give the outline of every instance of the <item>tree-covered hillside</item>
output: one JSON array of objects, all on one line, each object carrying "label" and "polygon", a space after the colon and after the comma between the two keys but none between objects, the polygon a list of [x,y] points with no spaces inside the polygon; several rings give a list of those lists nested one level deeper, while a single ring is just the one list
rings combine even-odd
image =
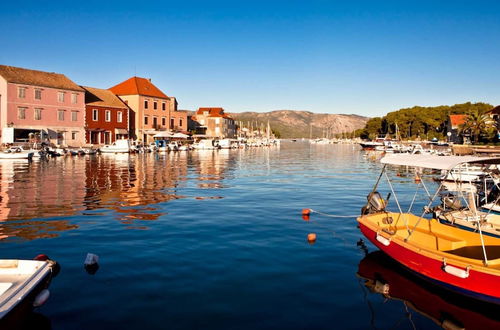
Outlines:
[{"label": "tree-covered hillside", "polygon": [[397,127],[399,135],[402,139],[416,139],[414,138],[430,139],[434,138],[442,139],[446,136],[447,130],[446,126],[448,121],[449,115],[458,114],[464,114],[483,113],[493,108],[492,105],[485,103],[469,103],[457,104],[450,106],[423,107],[417,106],[410,108],[406,108],[391,112],[382,117],[376,117],[369,119],[364,128],[356,131],[356,136],[367,139],[372,139],[381,134],[388,134],[395,136]]}]

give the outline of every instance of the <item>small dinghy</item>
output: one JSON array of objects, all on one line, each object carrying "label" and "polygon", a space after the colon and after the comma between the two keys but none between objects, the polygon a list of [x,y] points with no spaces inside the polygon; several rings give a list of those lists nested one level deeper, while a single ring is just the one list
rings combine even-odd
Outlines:
[{"label": "small dinghy", "polygon": [[0,159],[30,159],[34,156],[34,152],[30,151],[26,151],[21,147],[12,147],[2,152],[0,152]]},{"label": "small dinghy", "polygon": [[44,255],[40,255],[34,260],[0,259],[0,328],[7,328],[21,322],[24,315],[30,312],[34,307],[38,307],[44,304],[49,297],[48,287],[52,278],[57,275],[58,267],[57,263],[49,259]]}]

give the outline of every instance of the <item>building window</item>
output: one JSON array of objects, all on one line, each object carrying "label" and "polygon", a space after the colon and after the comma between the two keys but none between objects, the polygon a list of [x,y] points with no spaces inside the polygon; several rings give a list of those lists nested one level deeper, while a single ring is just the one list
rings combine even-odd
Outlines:
[{"label": "building window", "polygon": [[18,87],[18,98],[25,98],[26,96],[26,87]]},{"label": "building window", "polygon": [[41,100],[42,96],[42,90],[40,89],[35,89],[34,92],[34,98],[37,100]]},{"label": "building window", "polygon": [[144,125],[148,125],[148,116],[145,116],[144,119]]},{"label": "building window", "polygon": [[122,111],[118,111],[117,114],[117,122],[120,123],[121,123],[123,119],[123,115]]},{"label": "building window", "polygon": [[78,112],[76,111],[72,111],[71,116],[71,120],[73,121],[77,121],[78,119]]},{"label": "building window", "polygon": [[66,111],[62,110],[58,110],[58,120],[60,121],[64,121],[64,112]]},{"label": "building window", "polygon": [[148,109],[148,100],[145,100],[144,103],[144,108],[147,109]]},{"label": "building window", "polygon": [[179,126],[182,127],[182,119],[179,119]]},{"label": "building window", "polygon": [[162,110],[165,111],[166,110],[166,106],[165,102],[162,102]]},{"label": "building window", "polygon": [[72,93],[71,98],[71,102],[72,104],[76,104],[78,100],[78,94],[76,93]]},{"label": "building window", "polygon": [[157,101],[154,101],[153,104],[153,109],[156,110],[157,110]]},{"label": "building window", "polygon": [[98,109],[93,109],[92,112],[92,120],[94,121],[98,121]]},{"label": "building window", "polygon": [[64,102],[65,98],[65,93],[63,92],[58,92],[58,102]]},{"label": "building window", "polygon": [[40,108],[35,108],[34,111],[34,119],[37,120],[41,120],[42,113],[42,109]]},{"label": "building window", "polygon": [[215,122],[218,126],[220,123],[220,118],[216,118]]},{"label": "building window", "polygon": [[173,129],[174,127],[174,118],[171,118],[170,121],[170,128]]},{"label": "building window", "polygon": [[166,126],[166,117],[162,117],[161,120],[162,118],[162,126]]},{"label": "building window", "polygon": [[71,136],[72,138],[72,140],[76,140],[77,138],[77,132],[75,132],[73,131]]},{"label": "building window", "polygon": [[18,119],[25,119],[26,117],[26,109],[28,108],[24,107],[19,107],[18,110]]},{"label": "building window", "polygon": [[111,111],[109,110],[105,110],[105,120],[106,122],[110,122],[111,120]]}]

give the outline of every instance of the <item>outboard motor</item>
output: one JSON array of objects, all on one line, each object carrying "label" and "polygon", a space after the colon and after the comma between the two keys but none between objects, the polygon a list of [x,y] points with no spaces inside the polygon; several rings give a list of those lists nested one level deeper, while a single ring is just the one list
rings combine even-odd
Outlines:
[{"label": "outboard motor", "polygon": [[371,192],[367,197],[367,203],[361,210],[361,214],[363,215],[377,213],[381,212],[385,212],[385,208],[387,204],[387,201],[390,197],[390,195],[389,194],[387,200],[383,199],[381,195],[376,190],[375,192]]},{"label": "outboard motor", "polygon": [[456,196],[452,194],[448,194],[441,196],[442,205],[444,209],[455,210],[459,210],[463,207],[462,206],[460,199]]}]

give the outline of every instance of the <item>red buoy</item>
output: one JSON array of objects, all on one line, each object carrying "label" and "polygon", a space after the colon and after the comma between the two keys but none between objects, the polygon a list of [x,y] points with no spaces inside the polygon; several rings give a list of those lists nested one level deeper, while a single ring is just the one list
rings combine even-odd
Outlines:
[{"label": "red buoy", "polygon": [[305,221],[309,221],[310,220],[310,216],[308,215],[302,215],[302,219]]},{"label": "red buoy", "polygon": [[49,257],[47,255],[43,254],[41,254],[37,255],[34,259],[34,260],[41,261],[45,261],[49,260]]},{"label": "red buoy", "polygon": [[310,233],[307,235],[307,239],[309,243],[314,243],[316,240],[316,234],[314,233]]},{"label": "red buoy", "polygon": [[303,209],[302,211],[302,215],[309,216],[311,213],[311,209]]}]

